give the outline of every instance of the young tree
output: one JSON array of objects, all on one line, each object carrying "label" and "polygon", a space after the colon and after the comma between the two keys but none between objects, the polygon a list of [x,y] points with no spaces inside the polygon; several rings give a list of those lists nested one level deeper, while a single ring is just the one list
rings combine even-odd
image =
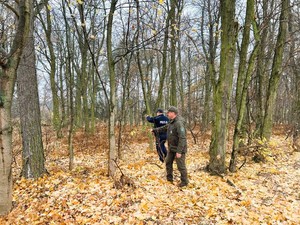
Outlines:
[{"label": "young tree", "polygon": [[182,34],[181,28],[182,24],[182,14],[184,7],[184,1],[180,0],[179,2],[178,0],[176,5],[177,11],[176,18],[178,26],[176,34],[177,42],[177,52],[178,70],[177,79],[179,80],[180,106],[180,107],[182,110],[185,106],[185,100],[184,95],[185,97],[184,84],[184,80],[182,62],[182,45],[181,38]]},{"label": "young tree", "polygon": [[78,71],[79,78],[77,84],[76,101],[80,103],[81,104],[76,105],[76,111],[82,111],[82,114],[78,114],[81,116],[76,118],[77,120],[77,124],[81,125],[81,121],[82,119],[84,125],[85,131],[89,131],[89,126],[88,103],[88,95],[87,90],[88,88],[89,74],[87,70],[88,64],[88,44],[87,38],[86,36],[88,32],[87,29],[87,24],[84,13],[85,13],[85,3],[83,2],[84,3],[79,3],[77,7],[79,14],[81,26],[80,28],[78,27],[76,22],[74,22],[75,24],[78,37],[78,41],[80,52],[81,64],[80,68],[81,67]]},{"label": "young tree", "polygon": [[[266,84],[266,72],[268,65],[267,56],[269,30],[268,29],[270,22],[270,16],[268,13],[269,8],[273,9],[271,3],[267,0],[263,0],[261,4],[262,4],[261,8],[262,13],[261,17],[263,21],[260,22],[260,40],[257,59],[256,72],[255,76],[257,80],[254,84],[256,92],[254,100],[255,98],[256,107],[254,107],[256,115],[255,117],[256,129],[253,136],[258,136],[259,131],[261,128],[264,115],[264,108],[266,92],[265,88]],[[257,16],[255,17],[259,17],[258,14],[260,12],[256,12]],[[270,41],[269,44],[270,46]]]},{"label": "young tree", "polygon": [[73,99],[74,99],[73,93],[74,85],[74,73],[72,70],[73,55],[73,51],[70,49],[73,49],[71,38],[71,34],[69,22],[68,23],[66,12],[66,7],[64,1],[62,0],[62,12],[64,20],[65,32],[65,39],[66,43],[65,43],[67,51],[66,52],[66,60],[65,73],[67,90],[68,108],[68,142],[69,164],[69,170],[72,170],[74,167],[74,153],[73,142],[74,122],[74,103]]},{"label": "young tree", "polygon": [[280,78],[282,74],[282,70],[283,54],[285,45],[287,30],[288,20],[289,4],[289,0],[281,0],[281,7],[280,23],[279,28],[273,61],[272,70],[268,85],[267,98],[265,108],[265,112],[262,129],[261,130],[261,138],[265,138],[269,140],[271,136],[273,121],[273,115],[276,101],[277,91],[279,83]]},{"label": "young tree", "polygon": [[112,51],[112,36],[113,22],[114,14],[118,0],[112,0],[111,2],[107,25],[107,41],[106,39],[107,55],[108,61],[110,90],[109,113],[109,145],[108,168],[108,174],[113,177],[115,174],[116,170],[116,166],[114,160],[116,160],[117,155],[115,141],[115,133],[114,128],[115,124],[116,104],[116,81],[115,68],[115,64]]},{"label": "young tree", "polygon": [[[146,114],[150,114],[150,106],[149,99],[148,97],[145,83],[146,81],[144,73],[142,66],[140,51],[140,49],[137,49],[136,53],[137,63],[141,81],[142,90],[145,104],[146,108]],[[137,32],[135,38],[135,43],[137,47],[139,45],[139,41],[141,29],[140,22],[140,9],[139,0],[136,0],[137,21]]]},{"label": "young tree", "polygon": [[170,38],[170,55],[171,61],[170,59],[171,73],[170,80],[171,84],[170,89],[170,105],[177,106],[177,79],[176,72],[177,74],[176,65],[176,44],[177,34],[176,29],[178,29],[178,26],[176,20],[176,1],[179,1],[177,0],[171,0],[171,4],[169,14],[169,16],[171,24],[170,29],[171,27]]},{"label": "young tree", "polygon": [[[203,3],[202,15],[203,19],[201,21],[201,46],[202,46],[206,61],[205,78],[205,88],[204,93],[205,91],[204,102],[204,109],[202,117],[202,124],[201,128],[203,132],[208,128],[211,112],[210,114],[211,109],[210,105],[211,97],[211,90],[212,86],[211,81],[215,79],[216,75],[216,62],[217,48],[219,44],[219,30],[218,32],[219,26],[220,17],[219,6],[219,1],[211,0],[204,0]],[[205,39],[205,32],[204,28],[206,23],[210,24],[209,25],[208,35],[208,40]],[[208,18],[205,21],[204,18]]]},{"label": "young tree", "polygon": [[[30,31],[30,22],[33,4],[32,0],[19,0],[16,5],[17,8],[13,11],[17,13],[18,22],[14,38],[9,53],[6,52],[5,49],[0,48],[0,91],[1,95],[0,108],[0,147],[2,150],[2,154],[0,154],[0,215],[8,214],[12,206],[12,169],[11,165],[12,161],[12,135],[11,112],[12,101],[15,82],[19,63],[26,40]],[[11,6],[9,6],[10,9],[15,9]],[[2,6],[8,3],[4,2]]]},{"label": "young tree", "polygon": [[[163,91],[165,80],[167,74],[168,56],[168,50],[169,32],[170,18],[170,14],[168,11],[168,15],[165,21],[165,29],[163,42],[162,53],[162,60],[161,71],[159,81],[158,96],[155,104],[155,108],[159,108],[163,101]],[[158,61],[159,63],[159,60]]]},{"label": "young tree", "polygon": [[[51,18],[49,0],[43,0],[45,10],[46,14],[46,18],[45,19],[41,18],[40,21],[42,25],[43,29],[45,33],[47,46],[49,50],[49,56],[47,56],[47,59],[50,66],[50,73],[49,71],[50,79],[50,83],[52,98],[52,107],[53,105],[52,114],[52,122],[53,126],[57,133],[57,137],[61,137],[62,136],[61,129],[61,122],[60,109],[58,91],[58,87],[56,77],[57,62],[56,61],[57,55],[56,57],[55,49],[53,41],[53,28],[52,30],[53,25],[53,21]],[[40,13],[40,17],[42,17],[41,15]]]},{"label": "young tree", "polygon": [[[254,0],[248,0],[247,5],[243,35],[241,46],[240,54],[240,58],[237,82],[236,91],[236,98],[237,118],[236,118],[231,157],[229,169],[232,173],[236,171],[236,161],[238,150],[240,144],[242,133],[242,126],[244,118],[246,111],[246,104],[247,94],[248,88],[254,68],[255,62],[257,55],[259,43],[259,36],[258,31],[255,20],[255,4]],[[256,39],[256,43],[250,57],[248,61],[247,60],[248,51],[250,40],[250,30],[252,24],[253,26],[254,35]]]}]

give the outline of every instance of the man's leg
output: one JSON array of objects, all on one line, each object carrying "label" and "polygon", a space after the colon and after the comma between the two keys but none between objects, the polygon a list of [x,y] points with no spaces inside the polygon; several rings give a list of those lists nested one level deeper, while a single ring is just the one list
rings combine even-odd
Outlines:
[{"label": "man's leg", "polygon": [[180,170],[181,177],[181,181],[180,186],[186,186],[188,183],[187,170],[186,166],[185,161],[186,154],[182,154],[181,158],[176,158],[176,161],[179,172]]},{"label": "man's leg", "polygon": [[163,162],[164,162],[164,158],[165,158],[163,153],[161,147],[159,140],[157,141],[156,142],[156,148],[159,158],[160,161]]},{"label": "man's leg", "polygon": [[166,140],[162,139],[161,138],[160,145],[161,149],[165,159],[166,155],[167,157],[167,151],[165,145]]},{"label": "man's leg", "polygon": [[173,163],[176,153],[175,153],[168,151],[167,156],[165,160],[166,160],[166,168],[167,176],[167,180],[171,182],[173,181]]}]

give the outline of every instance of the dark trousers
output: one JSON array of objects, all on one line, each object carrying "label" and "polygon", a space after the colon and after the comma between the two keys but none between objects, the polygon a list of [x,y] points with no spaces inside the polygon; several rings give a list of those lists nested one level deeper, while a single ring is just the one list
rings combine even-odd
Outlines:
[{"label": "dark trousers", "polygon": [[167,151],[165,145],[166,139],[164,139],[158,138],[156,141],[156,149],[159,156],[159,160],[162,162],[164,162],[164,160],[167,155]]},{"label": "dark trousers", "polygon": [[188,184],[187,172],[185,160],[186,156],[186,154],[182,154],[181,157],[182,158],[176,158],[176,152],[174,152],[168,151],[166,159],[166,164],[167,180],[169,181],[173,181],[173,163],[175,159],[177,166],[177,167],[181,175],[181,183],[186,184]]}]

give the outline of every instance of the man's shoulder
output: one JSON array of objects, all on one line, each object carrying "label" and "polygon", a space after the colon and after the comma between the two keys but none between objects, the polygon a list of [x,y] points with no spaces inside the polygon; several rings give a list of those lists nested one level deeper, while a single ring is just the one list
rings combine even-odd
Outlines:
[{"label": "man's shoulder", "polygon": [[176,117],[175,123],[179,126],[184,126],[185,124],[185,122],[183,118],[181,117]]}]

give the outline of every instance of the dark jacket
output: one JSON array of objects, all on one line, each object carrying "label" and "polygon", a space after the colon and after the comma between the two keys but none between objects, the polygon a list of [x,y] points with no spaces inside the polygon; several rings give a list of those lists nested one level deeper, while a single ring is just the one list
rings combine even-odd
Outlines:
[{"label": "dark jacket", "polygon": [[187,147],[186,130],[184,124],[184,122],[182,118],[177,116],[177,117],[169,122],[166,126],[154,129],[155,130],[161,132],[167,131],[167,139],[168,143],[169,151],[180,153],[186,153],[187,151]]},{"label": "dark jacket", "polygon": [[[160,114],[160,115],[153,117],[147,116],[147,118],[146,118],[148,122],[153,123],[154,123],[154,128],[156,128],[164,126],[167,124],[168,124],[169,120],[164,114]],[[158,133],[160,141],[168,139],[167,138],[167,133],[166,131],[162,132],[164,131]],[[156,133],[155,135],[158,137]]]},{"label": "dark jacket", "polygon": [[160,115],[153,117],[147,116],[147,118],[146,118],[148,122],[153,123],[154,123],[154,128],[165,126],[167,123],[168,125],[169,120],[164,114],[160,114]]}]

